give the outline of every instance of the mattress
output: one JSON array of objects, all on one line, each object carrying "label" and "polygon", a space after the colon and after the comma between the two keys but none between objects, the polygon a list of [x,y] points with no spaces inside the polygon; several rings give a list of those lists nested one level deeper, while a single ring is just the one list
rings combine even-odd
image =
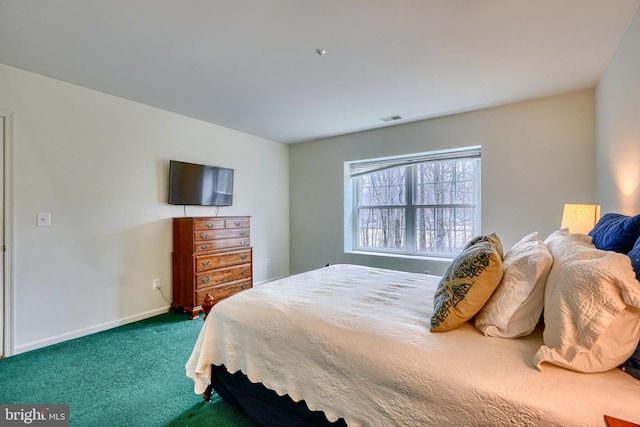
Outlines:
[{"label": "mattress", "polygon": [[305,400],[310,410],[322,410],[329,421],[344,419],[349,426],[443,426],[447,425],[490,426],[604,426],[604,414],[640,423],[640,381],[617,369],[598,374],[583,374],[547,364],[541,373],[532,363],[533,356],[542,343],[542,329],[538,329],[528,337],[513,339],[486,337],[469,323],[449,332],[431,333],[429,328],[438,277],[351,265],[335,265],[263,284],[218,303],[207,317],[186,367],[187,375],[193,379],[195,393],[203,393],[209,383],[212,365],[223,365],[231,372],[241,371],[253,382],[263,384],[280,395],[289,395],[294,401]]}]

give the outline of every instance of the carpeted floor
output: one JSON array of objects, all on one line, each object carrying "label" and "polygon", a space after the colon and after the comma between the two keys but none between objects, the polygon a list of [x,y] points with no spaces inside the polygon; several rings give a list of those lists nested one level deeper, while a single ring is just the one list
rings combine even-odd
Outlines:
[{"label": "carpeted floor", "polygon": [[70,404],[70,426],[135,426],[246,427],[255,425],[245,417],[215,395],[210,403],[204,403],[201,396],[193,393],[193,381],[186,377],[184,367],[202,325],[202,320],[187,320],[187,315],[168,313],[156,317],[0,360],[0,404]]}]

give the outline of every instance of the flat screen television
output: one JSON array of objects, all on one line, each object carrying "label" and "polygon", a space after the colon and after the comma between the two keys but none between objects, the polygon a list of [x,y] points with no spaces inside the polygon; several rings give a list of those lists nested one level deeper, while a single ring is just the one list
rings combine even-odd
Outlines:
[{"label": "flat screen television", "polygon": [[231,206],[233,201],[233,191],[234,169],[196,164],[170,160],[169,171],[169,204],[176,205],[224,206]]}]

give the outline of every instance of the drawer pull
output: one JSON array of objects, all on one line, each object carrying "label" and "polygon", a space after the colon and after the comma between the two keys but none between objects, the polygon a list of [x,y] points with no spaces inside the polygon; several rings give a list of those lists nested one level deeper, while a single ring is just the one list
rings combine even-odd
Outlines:
[{"label": "drawer pull", "polygon": [[238,233],[242,236],[245,236],[246,234],[246,232],[245,231],[241,231]]},{"label": "drawer pull", "polygon": [[209,264],[210,266],[210,260],[206,260],[208,261],[204,261],[200,264],[204,267],[208,266]]},{"label": "drawer pull", "polygon": [[201,249],[207,249],[209,245],[207,244],[202,244],[200,245]]},{"label": "drawer pull", "polygon": [[210,278],[208,277],[204,277],[206,278],[202,278],[201,282],[204,283],[208,283],[210,280]]},{"label": "drawer pull", "polygon": [[241,289],[248,289],[249,287],[249,285],[247,284],[243,284],[245,285],[241,285]]},{"label": "drawer pull", "polygon": [[213,223],[208,223],[207,222],[206,227],[210,229],[213,228]]},{"label": "drawer pull", "polygon": [[242,275],[244,275],[248,273],[250,271],[247,269],[242,269],[241,272]]},{"label": "drawer pull", "polygon": [[248,243],[245,241],[240,241],[240,245],[245,245]]},{"label": "drawer pull", "polygon": [[247,255],[245,254],[240,256],[241,260],[243,260],[247,259]]},{"label": "drawer pull", "polygon": [[208,234],[207,233],[203,233],[200,235],[202,239],[206,239],[208,236]]},{"label": "drawer pull", "polygon": [[239,227],[241,224],[241,222],[240,221],[236,221],[235,224],[235,226]]}]

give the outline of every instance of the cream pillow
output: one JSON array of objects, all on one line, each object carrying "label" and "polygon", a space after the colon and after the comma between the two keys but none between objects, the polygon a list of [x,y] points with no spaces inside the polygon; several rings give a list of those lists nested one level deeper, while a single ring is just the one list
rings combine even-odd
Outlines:
[{"label": "cream pillow", "polygon": [[544,314],[545,328],[543,336],[544,343],[533,357],[534,365],[542,371],[541,364],[546,362],[581,372],[603,372],[619,366],[634,352],[640,339],[640,282],[636,279],[628,256],[619,253],[596,249],[591,242],[591,237],[579,234],[570,234],[565,229],[553,233],[546,241],[554,260],[546,285]]},{"label": "cream pillow", "polygon": [[544,291],[546,282],[553,260],[550,252],[545,243],[538,239],[538,232],[533,232],[523,238],[513,246],[503,259],[503,265],[504,273],[501,281],[496,290],[475,318],[475,326],[487,336],[507,338],[515,338],[528,335],[534,330],[540,319],[544,304]]},{"label": "cream pillow", "polygon": [[443,332],[457,328],[473,317],[483,306],[499,284],[503,271],[501,257],[496,246],[497,240],[490,241],[484,240],[467,246],[459,256],[455,258],[442,277],[434,297],[434,313],[431,320],[431,332]]}]

